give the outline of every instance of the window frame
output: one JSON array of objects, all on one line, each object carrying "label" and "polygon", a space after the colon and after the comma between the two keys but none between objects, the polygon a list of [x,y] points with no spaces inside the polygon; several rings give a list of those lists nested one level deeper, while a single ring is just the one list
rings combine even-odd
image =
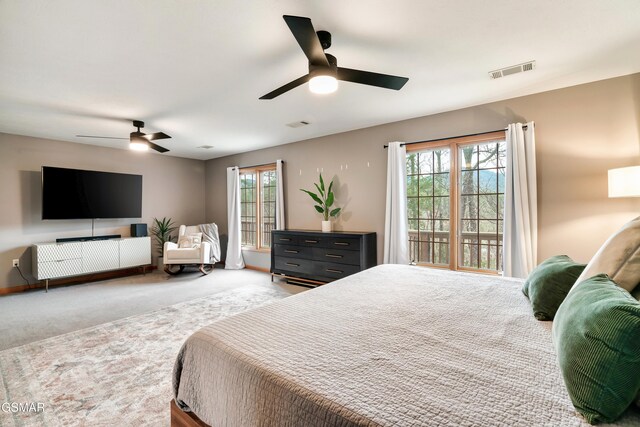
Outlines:
[{"label": "window frame", "polygon": [[459,163],[459,149],[466,146],[475,145],[498,140],[506,140],[506,131],[498,131],[483,134],[441,139],[436,141],[415,143],[409,145],[405,145],[407,154],[424,150],[431,150],[446,147],[448,147],[450,152],[450,165],[449,169],[450,187],[449,194],[450,198],[449,205],[449,234],[450,238],[449,249],[449,264],[436,264],[424,262],[416,262],[417,265],[450,270],[469,272],[492,275],[499,275],[500,271],[460,266],[459,242],[461,238],[459,231],[460,211],[459,212],[460,190],[458,187]]},{"label": "window frame", "polygon": [[[244,250],[248,250],[260,252],[271,252],[271,247],[262,247],[262,219],[263,215],[262,190],[263,192],[262,175],[263,172],[276,172],[276,162],[252,167],[240,168],[239,170],[239,174],[255,174],[256,180],[255,192],[256,196],[255,202],[256,206],[256,212],[255,219],[256,223],[255,232],[256,233],[255,246],[250,245],[246,245],[241,242],[241,248]],[[276,175],[276,194],[277,192],[277,173]]]}]

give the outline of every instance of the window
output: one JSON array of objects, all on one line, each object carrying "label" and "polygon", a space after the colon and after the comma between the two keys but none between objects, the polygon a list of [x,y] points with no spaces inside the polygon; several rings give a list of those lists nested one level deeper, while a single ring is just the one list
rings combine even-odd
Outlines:
[{"label": "window", "polygon": [[275,228],[276,192],[276,168],[274,164],[252,168],[240,169],[241,241],[243,247],[258,249],[269,249],[271,245],[271,230]]},{"label": "window", "polygon": [[460,270],[495,272],[502,271],[502,241],[506,148],[503,131],[478,136],[458,138],[430,143],[407,145],[407,196],[409,253],[411,261],[415,263]]}]

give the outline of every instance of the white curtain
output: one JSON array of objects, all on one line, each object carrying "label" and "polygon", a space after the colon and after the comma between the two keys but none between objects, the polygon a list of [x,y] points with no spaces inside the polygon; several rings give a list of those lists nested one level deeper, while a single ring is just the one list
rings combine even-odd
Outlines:
[{"label": "white curtain", "polygon": [[227,169],[227,199],[228,221],[228,243],[225,264],[225,269],[241,269],[245,267],[241,247],[241,223],[240,200],[240,188],[239,167],[231,167]]},{"label": "white curtain", "polygon": [[409,264],[408,241],[408,229],[407,210],[406,187],[406,148],[399,142],[390,142],[388,146],[387,179],[386,207],[385,222],[384,249],[383,263],[405,264]]},{"label": "white curtain", "polygon": [[537,194],[534,122],[528,122],[524,131],[522,123],[509,124],[506,133],[507,154],[506,159],[506,177],[503,246],[503,276],[525,278],[537,264]]},{"label": "white curtain", "polygon": [[279,159],[276,162],[276,183],[277,187],[276,196],[276,218],[275,230],[285,230],[285,220],[284,199],[283,182],[284,184],[283,171],[283,160]]}]

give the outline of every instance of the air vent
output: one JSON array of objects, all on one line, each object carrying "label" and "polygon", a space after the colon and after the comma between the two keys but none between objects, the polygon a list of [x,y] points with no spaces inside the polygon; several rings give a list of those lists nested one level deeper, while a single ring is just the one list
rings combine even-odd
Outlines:
[{"label": "air vent", "polygon": [[208,149],[206,150],[214,148],[214,146],[208,145],[204,145],[196,147],[202,149]]},{"label": "air vent", "polygon": [[305,121],[300,121],[296,122],[293,122],[285,125],[292,128],[297,128],[305,126],[310,124],[309,122]]},{"label": "air vent", "polygon": [[495,79],[527,71],[532,71],[535,67],[535,61],[531,61],[524,63],[489,72],[490,79]]}]

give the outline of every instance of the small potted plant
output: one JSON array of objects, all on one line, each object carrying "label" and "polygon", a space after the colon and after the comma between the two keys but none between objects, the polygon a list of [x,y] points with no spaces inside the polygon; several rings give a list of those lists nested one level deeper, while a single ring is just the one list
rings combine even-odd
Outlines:
[{"label": "small potted plant", "polygon": [[159,269],[163,267],[163,250],[165,242],[172,241],[173,237],[171,234],[176,228],[171,218],[164,217],[161,220],[157,218],[153,218],[153,224],[151,230],[151,232],[155,239],[158,247],[158,261],[157,265]]},{"label": "small potted plant", "polygon": [[342,208],[338,208],[330,209],[334,203],[334,193],[332,192],[333,180],[330,183],[325,192],[325,186],[322,174],[319,174],[319,184],[315,183],[314,184],[319,193],[317,194],[308,190],[300,189],[302,191],[308,194],[313,199],[316,204],[314,207],[316,211],[322,214],[324,219],[322,222],[322,232],[332,232],[332,224],[329,218],[333,218],[337,216]]}]

